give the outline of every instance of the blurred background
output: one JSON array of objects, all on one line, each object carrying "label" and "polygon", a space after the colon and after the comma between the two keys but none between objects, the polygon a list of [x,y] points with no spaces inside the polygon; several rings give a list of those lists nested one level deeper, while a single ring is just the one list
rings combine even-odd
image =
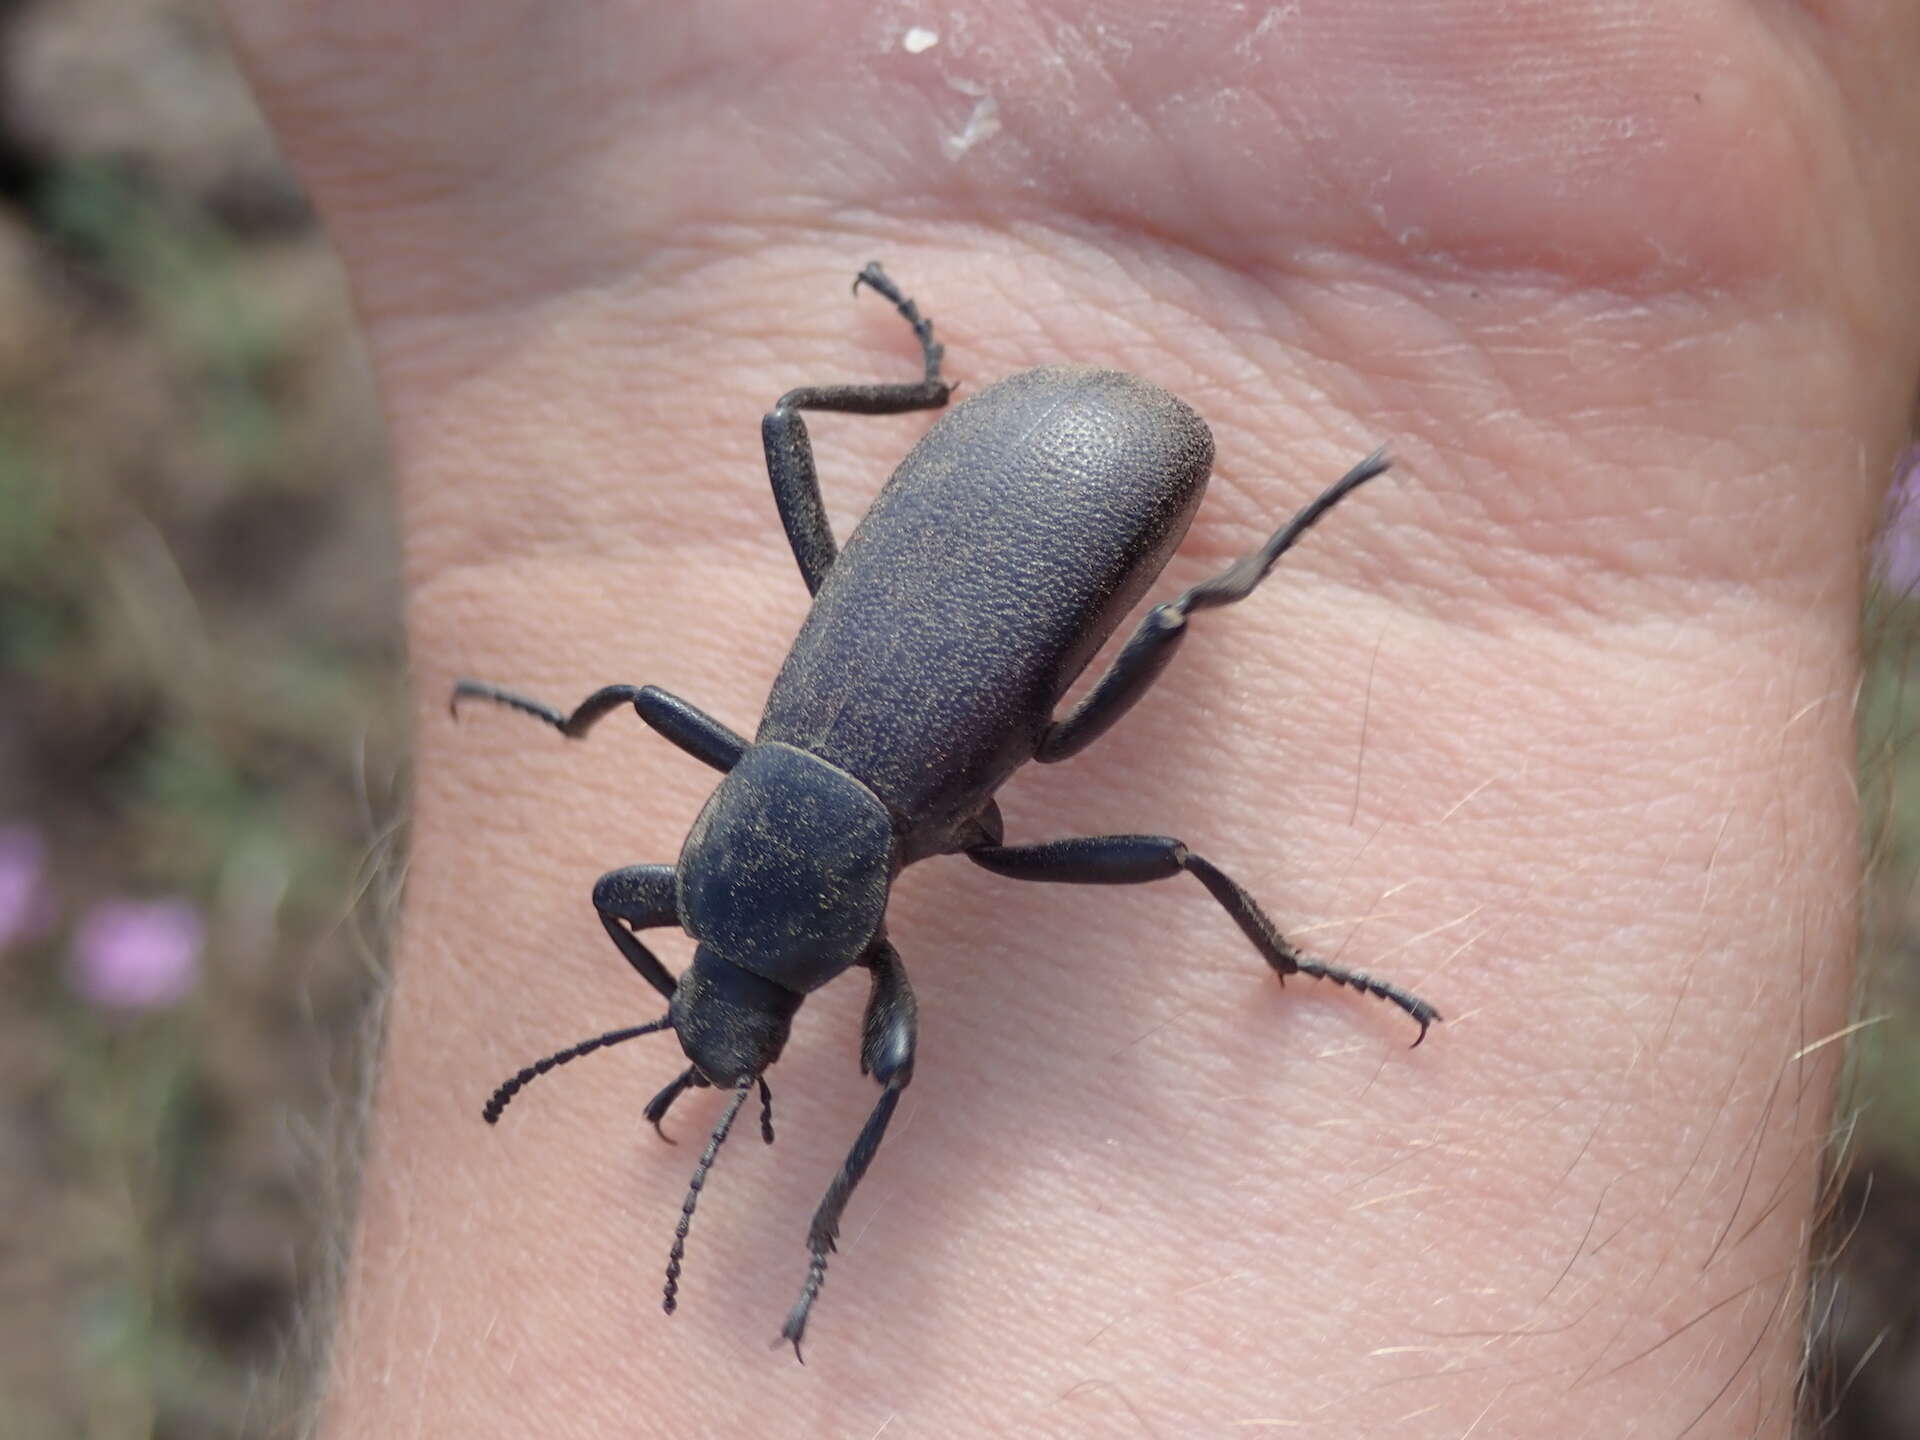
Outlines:
[{"label": "blurred background", "polygon": [[0,0],[0,1065],[0,1440],[297,1436],[353,1192],[355,1126],[399,867],[404,675],[391,495],[373,394],[336,265],[233,68],[209,8],[176,0]]},{"label": "blurred background", "polygon": [[[403,855],[405,733],[399,585],[391,497],[373,392],[336,265],[233,68],[214,17],[199,0],[0,0],[0,1218],[0,1440],[256,1440],[303,1435],[354,1195],[358,1131]],[[1920,492],[1907,512],[1901,487],[1863,623],[1872,666],[1861,709],[1866,974],[1833,1160],[1808,1386],[1808,1431],[1864,1440],[1920,1435],[1920,754],[1920,651]]]}]

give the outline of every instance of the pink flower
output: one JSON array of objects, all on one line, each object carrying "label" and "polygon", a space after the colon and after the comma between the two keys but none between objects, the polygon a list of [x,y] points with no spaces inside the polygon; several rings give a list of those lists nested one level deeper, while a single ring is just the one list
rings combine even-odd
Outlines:
[{"label": "pink flower", "polygon": [[94,1005],[114,1010],[144,1010],[169,1007],[183,1000],[195,986],[206,933],[199,911],[182,898],[147,902],[122,899],[103,902],[93,907],[81,920],[73,937],[69,974],[75,991]]},{"label": "pink flower", "polygon": [[1877,544],[1877,566],[1884,584],[1896,592],[1909,595],[1920,588],[1920,444],[1909,448],[1897,463],[1894,484],[1889,494],[1885,522]]},{"label": "pink flower", "polygon": [[37,831],[27,825],[0,827],[0,951],[44,933],[49,920],[50,898],[45,889],[45,844]]}]

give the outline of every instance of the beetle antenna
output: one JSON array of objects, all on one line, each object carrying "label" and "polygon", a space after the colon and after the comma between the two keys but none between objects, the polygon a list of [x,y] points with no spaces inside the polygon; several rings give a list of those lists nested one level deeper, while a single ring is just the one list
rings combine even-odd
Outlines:
[{"label": "beetle antenna", "polygon": [[663,1310],[669,1315],[674,1313],[677,1303],[677,1290],[686,1241],[696,1206],[707,1175],[757,1077],[749,1075],[741,1080],[735,1088],[733,1096],[712,1133],[708,1144],[694,1171],[670,1253],[663,1296]]},{"label": "beetle antenna", "polygon": [[764,1144],[771,1146],[774,1142],[774,1136],[770,1088],[762,1075],[758,1080],[762,1108],[761,1119],[761,1130]]},{"label": "beetle antenna", "polygon": [[644,1025],[608,1032],[550,1055],[522,1069],[495,1090],[483,1109],[483,1119],[489,1124],[496,1124],[503,1110],[516,1094],[534,1079],[581,1056],[625,1041],[668,1028],[672,1020],[670,1015]]}]

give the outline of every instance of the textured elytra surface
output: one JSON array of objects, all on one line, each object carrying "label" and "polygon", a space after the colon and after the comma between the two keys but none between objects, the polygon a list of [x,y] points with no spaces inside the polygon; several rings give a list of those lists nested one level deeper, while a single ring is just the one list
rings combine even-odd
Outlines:
[{"label": "textured elytra surface", "polygon": [[1201,500],[1213,457],[1212,435],[1198,414],[1172,394],[1134,375],[1079,367],[1047,367],[999,381],[946,414],[905,459],[846,545],[822,587],[771,694],[758,739],[786,741],[820,755],[866,782],[896,815],[924,816],[931,831],[978,810],[1001,780],[1027,758],[1065,691],[1170,559]]}]

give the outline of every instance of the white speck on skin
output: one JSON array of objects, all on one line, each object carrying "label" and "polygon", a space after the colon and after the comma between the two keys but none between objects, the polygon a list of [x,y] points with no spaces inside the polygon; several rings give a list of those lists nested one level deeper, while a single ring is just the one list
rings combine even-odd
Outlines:
[{"label": "white speck on skin", "polygon": [[1265,51],[1268,39],[1284,24],[1298,19],[1301,8],[1300,0],[1288,0],[1285,4],[1269,7],[1253,28],[1234,45],[1234,52],[1244,60],[1256,60]]},{"label": "white speck on skin", "polygon": [[908,54],[920,54],[932,48],[939,43],[939,36],[937,32],[922,26],[914,26],[907,31],[900,42],[902,47]]},{"label": "white speck on skin", "polygon": [[996,134],[1002,128],[997,113],[997,103],[990,95],[978,98],[965,125],[958,134],[948,136],[943,141],[943,149],[949,160],[957,161],[972,147]]}]

